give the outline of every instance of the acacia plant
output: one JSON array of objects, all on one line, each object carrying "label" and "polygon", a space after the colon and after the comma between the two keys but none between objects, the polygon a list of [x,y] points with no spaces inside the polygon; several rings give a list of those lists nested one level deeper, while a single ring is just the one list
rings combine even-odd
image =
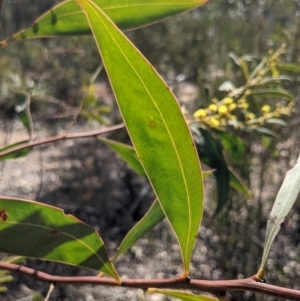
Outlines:
[{"label": "acacia plant", "polygon": [[[89,276],[77,277],[51,275],[28,267],[5,261],[0,262],[0,268],[25,274],[50,283],[90,284],[108,286],[116,286],[143,289],[146,294],[156,292],[183,300],[224,300],[227,291],[251,291],[292,300],[300,300],[300,291],[266,284],[264,280],[265,266],[271,246],[298,194],[300,177],[300,161],[288,172],[276,199],[267,224],[265,245],[260,267],[256,274],[244,279],[210,281],[190,278],[190,263],[203,212],[203,177],[212,172],[202,172],[196,147],[188,125],[197,124],[207,144],[197,144],[206,159],[205,163],[210,165],[209,156],[205,150],[208,144],[215,150],[213,137],[206,130],[219,132],[228,125],[236,128],[257,129],[256,125],[284,113],[290,113],[291,106],[271,112],[267,105],[262,107],[262,115],[259,120],[248,110],[247,98],[252,92],[252,87],[262,83],[277,82],[285,78],[276,75],[266,80],[269,71],[275,68],[269,61],[262,61],[248,78],[245,86],[237,90],[228,89],[225,98],[195,112],[194,117],[185,117],[172,92],[154,68],[142,55],[121,31],[147,25],[178,13],[195,8],[208,0],[113,0],[65,0],[36,20],[33,25],[0,43],[1,48],[14,41],[53,36],[88,34],[92,33],[98,48],[102,63],[106,71],[116,98],[124,123],[87,133],[66,134],[36,141],[32,132],[32,125],[29,108],[30,96],[27,92],[19,92],[16,96],[18,100],[17,110],[20,118],[28,129],[30,136],[28,140],[6,147],[0,151],[0,160],[10,159],[26,155],[34,146],[66,139],[73,139],[79,137],[98,137],[114,150],[141,175],[147,177],[152,186],[157,197],[152,206],[141,221],[127,234],[113,257],[109,258],[103,241],[98,233],[86,224],[56,208],[34,201],[0,196],[0,251],[21,256],[63,263],[94,270],[99,272],[99,276]],[[176,278],[158,279],[122,279],[113,265],[119,255],[129,249],[141,236],[163,219],[167,219],[178,241],[182,257],[182,274]],[[131,139],[133,147],[100,137],[103,134],[125,126]],[[231,175],[228,180],[236,188],[248,193],[235,176]],[[234,117],[233,111],[240,108],[246,117],[243,122]],[[287,95],[282,91],[275,91],[267,90],[268,94]],[[202,292],[206,295],[192,294],[190,290]],[[223,206],[224,200],[218,205],[217,212]],[[220,173],[217,179],[222,180]]]}]

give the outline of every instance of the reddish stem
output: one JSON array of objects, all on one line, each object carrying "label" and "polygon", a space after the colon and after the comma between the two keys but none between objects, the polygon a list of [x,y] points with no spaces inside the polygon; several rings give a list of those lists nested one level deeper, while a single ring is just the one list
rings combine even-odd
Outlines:
[{"label": "reddish stem", "polygon": [[57,276],[49,274],[30,268],[10,263],[0,262],[0,268],[3,269],[13,271],[33,277],[41,281],[53,283],[74,284],[89,284],[109,286],[119,286],[131,288],[137,288],[146,289],[151,287],[158,288],[185,289],[201,291],[216,294],[228,291],[249,291],[256,292],[271,296],[298,301],[300,300],[300,291],[267,284],[260,282],[258,278],[254,276],[245,279],[229,280],[220,280],[212,281],[208,280],[184,279],[182,277],[167,279],[124,279],[120,286],[117,281],[111,278],[104,278],[96,276],[79,276],[75,277],[63,276]]},{"label": "reddish stem", "polygon": [[98,130],[91,131],[78,133],[64,134],[47,138],[29,142],[15,147],[14,148],[10,148],[4,151],[0,152],[0,157],[16,152],[22,150],[26,148],[30,148],[41,145],[49,143],[57,142],[63,140],[69,139],[84,138],[99,136],[99,135],[110,132],[120,129],[124,127],[124,124],[119,124],[113,126]]}]

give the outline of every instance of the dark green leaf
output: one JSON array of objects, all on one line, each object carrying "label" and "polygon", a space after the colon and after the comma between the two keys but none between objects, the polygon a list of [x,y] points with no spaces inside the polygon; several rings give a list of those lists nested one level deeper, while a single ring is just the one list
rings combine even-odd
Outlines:
[{"label": "dark green leaf", "polygon": [[245,145],[243,141],[237,137],[227,132],[221,131],[217,131],[217,134],[220,142],[225,150],[233,161],[239,163],[244,154],[245,150]]},{"label": "dark green leaf", "polygon": [[202,162],[208,165],[212,168],[217,170],[214,173],[217,184],[217,194],[218,200],[216,209],[215,214],[219,213],[227,201],[228,197],[229,189],[229,172],[224,156],[222,152],[222,148],[219,142],[213,138],[211,134],[207,131],[201,128],[198,128],[198,136],[196,135],[194,136],[196,144],[197,149]]},{"label": "dark green leaf", "polygon": [[0,197],[0,251],[7,253],[53,261],[79,266],[101,271],[119,280],[119,278],[112,264],[109,260],[105,248],[104,244],[97,232],[87,225],[70,215],[65,215],[62,210],[54,207],[27,200]]}]

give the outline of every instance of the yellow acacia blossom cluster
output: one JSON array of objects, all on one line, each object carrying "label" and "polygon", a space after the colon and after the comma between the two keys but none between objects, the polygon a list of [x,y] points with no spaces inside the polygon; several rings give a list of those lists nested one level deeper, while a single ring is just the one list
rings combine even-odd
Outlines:
[{"label": "yellow acacia blossom cluster", "polygon": [[280,103],[275,104],[275,109],[272,110],[270,105],[266,104],[261,107],[260,111],[257,115],[249,110],[249,104],[246,98],[247,92],[245,95],[236,101],[231,97],[226,97],[220,101],[216,99],[212,99],[212,103],[206,108],[200,109],[194,112],[192,122],[196,121],[201,123],[210,127],[219,128],[229,126],[231,126],[237,129],[246,127],[250,127],[255,128],[260,125],[262,125],[269,119],[273,118],[277,118],[283,115],[290,115],[293,110],[293,102],[290,102],[286,107]]}]

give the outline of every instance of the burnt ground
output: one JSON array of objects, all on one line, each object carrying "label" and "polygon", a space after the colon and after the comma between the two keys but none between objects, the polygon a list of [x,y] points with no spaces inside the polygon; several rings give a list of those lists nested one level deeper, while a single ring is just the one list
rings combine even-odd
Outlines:
[{"label": "burnt ground", "polygon": [[[1,163],[0,186],[1,195],[31,199],[60,207],[92,226],[99,231],[106,244],[109,254],[113,254],[121,240],[134,223],[139,220],[149,207],[154,198],[154,194],[146,180],[140,178],[105,145],[93,138],[64,141],[35,148],[30,154],[25,157]],[[259,264],[262,251],[265,225],[273,201],[286,171],[294,165],[299,153],[299,118],[295,117],[283,132],[284,139],[275,146],[275,156],[258,143],[253,143],[252,148],[253,155],[250,179],[250,185],[256,201],[248,201],[241,195],[232,193],[227,205],[219,216],[213,219],[207,209],[204,215],[203,224],[200,229],[191,267],[191,277],[206,279],[225,279],[246,277],[255,273]],[[165,220],[142,239],[129,251],[122,255],[115,265],[121,277],[148,278],[161,278],[181,275],[181,256],[177,242]],[[267,281],[271,283],[299,289],[300,265],[299,245],[300,241],[300,205],[296,204],[274,246],[269,258]],[[91,286],[57,285],[49,300],[104,300],[139,300],[137,290]],[[14,281],[8,285],[8,292],[0,296],[0,300],[32,300],[29,288],[46,296],[48,285],[14,273]],[[93,272],[62,265],[35,260],[27,260],[26,264],[47,272],[62,275],[87,275]],[[8,142],[20,140],[27,135],[18,121],[10,123],[11,131],[3,128],[0,136],[2,145]],[[236,293],[229,296],[231,300],[264,300],[273,301],[281,299],[260,296],[250,293]],[[94,129],[96,126],[82,121],[71,129],[76,132]],[[213,195],[213,181],[207,181],[206,202],[208,206]],[[41,137],[53,135],[53,129],[45,128],[41,124],[36,132]],[[161,295],[147,295],[146,301],[172,300]],[[114,134],[116,139],[128,140],[125,131]]]}]

